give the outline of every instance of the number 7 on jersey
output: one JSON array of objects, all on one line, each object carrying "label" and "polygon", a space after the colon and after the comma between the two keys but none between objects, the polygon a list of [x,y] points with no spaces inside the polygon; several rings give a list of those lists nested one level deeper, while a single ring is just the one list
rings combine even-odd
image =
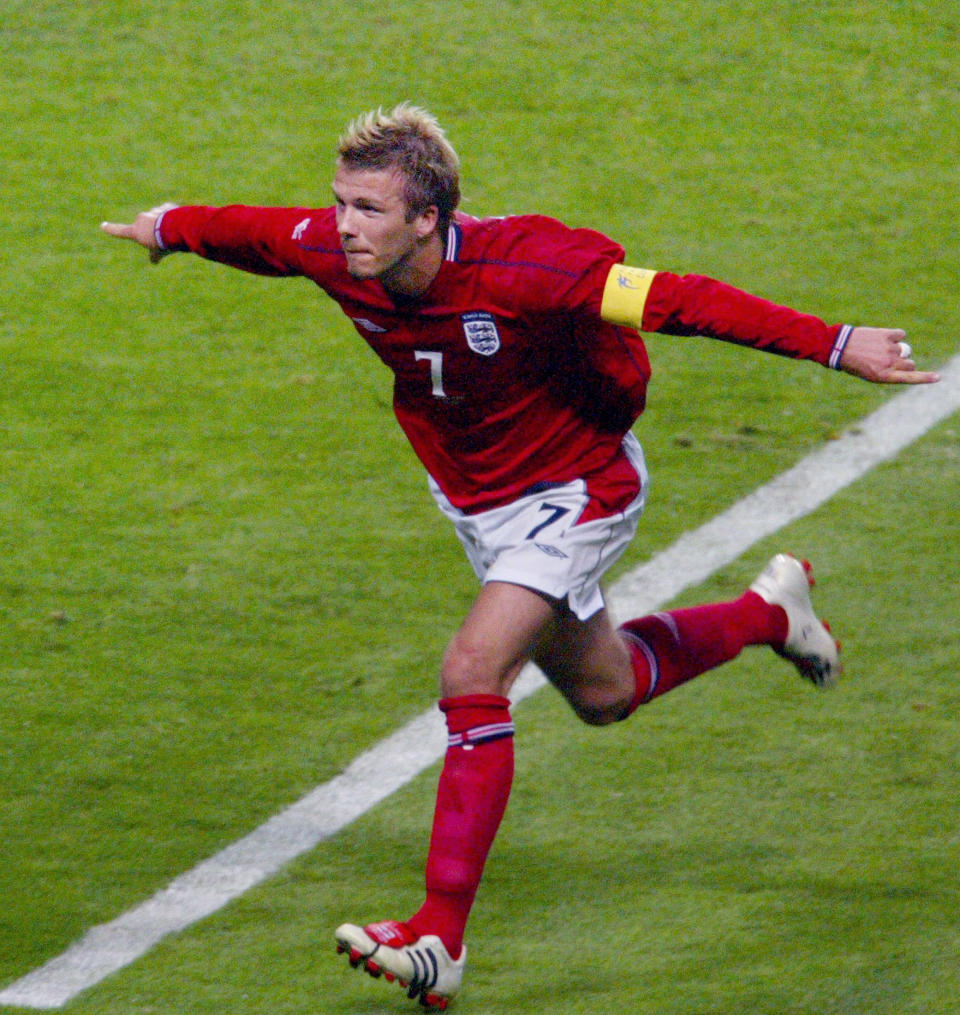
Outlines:
[{"label": "number 7 on jersey", "polygon": [[430,373],[433,397],[445,398],[446,396],[443,386],[442,366],[443,352],[415,350],[414,355],[416,361],[428,361],[430,365]]}]

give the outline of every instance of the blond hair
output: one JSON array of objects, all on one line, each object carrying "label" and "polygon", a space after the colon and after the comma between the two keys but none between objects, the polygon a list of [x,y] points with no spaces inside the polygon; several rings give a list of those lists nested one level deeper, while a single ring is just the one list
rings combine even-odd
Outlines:
[{"label": "blond hair", "polygon": [[445,231],[460,200],[459,175],[459,158],[433,115],[423,109],[405,102],[386,112],[381,108],[363,115],[351,122],[338,144],[338,162],[348,168],[373,170],[394,169],[402,175],[408,221],[435,204],[439,213],[439,227]]}]

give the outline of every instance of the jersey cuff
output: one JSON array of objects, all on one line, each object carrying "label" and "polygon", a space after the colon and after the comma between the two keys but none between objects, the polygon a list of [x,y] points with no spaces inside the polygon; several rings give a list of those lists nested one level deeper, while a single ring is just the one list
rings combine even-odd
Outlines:
[{"label": "jersey cuff", "polygon": [[840,370],[840,361],[853,330],[853,326],[848,325],[844,325],[839,332],[834,342],[828,361],[828,366],[833,369]]},{"label": "jersey cuff", "polygon": [[162,211],[156,218],[154,222],[154,238],[157,249],[161,251],[168,251],[162,237],[161,226],[166,211]]},{"label": "jersey cuff", "polygon": [[615,264],[608,275],[604,289],[601,307],[601,317],[606,321],[614,324],[641,329],[647,299],[656,271],[631,267],[621,264]]}]

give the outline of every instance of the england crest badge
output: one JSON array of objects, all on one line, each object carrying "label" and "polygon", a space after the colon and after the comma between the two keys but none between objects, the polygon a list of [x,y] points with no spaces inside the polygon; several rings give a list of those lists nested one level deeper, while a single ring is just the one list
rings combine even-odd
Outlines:
[{"label": "england crest badge", "polygon": [[500,338],[493,315],[483,311],[475,311],[462,314],[461,319],[468,346],[474,352],[484,356],[490,356],[496,353],[500,347]]}]

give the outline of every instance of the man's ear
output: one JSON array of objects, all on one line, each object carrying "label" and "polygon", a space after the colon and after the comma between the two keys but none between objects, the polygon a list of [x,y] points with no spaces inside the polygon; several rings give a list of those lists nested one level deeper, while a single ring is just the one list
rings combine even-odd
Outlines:
[{"label": "man's ear", "polygon": [[425,238],[435,231],[437,227],[439,219],[439,208],[435,205],[429,205],[425,210],[417,215],[415,219],[415,224],[417,233],[420,238]]}]

